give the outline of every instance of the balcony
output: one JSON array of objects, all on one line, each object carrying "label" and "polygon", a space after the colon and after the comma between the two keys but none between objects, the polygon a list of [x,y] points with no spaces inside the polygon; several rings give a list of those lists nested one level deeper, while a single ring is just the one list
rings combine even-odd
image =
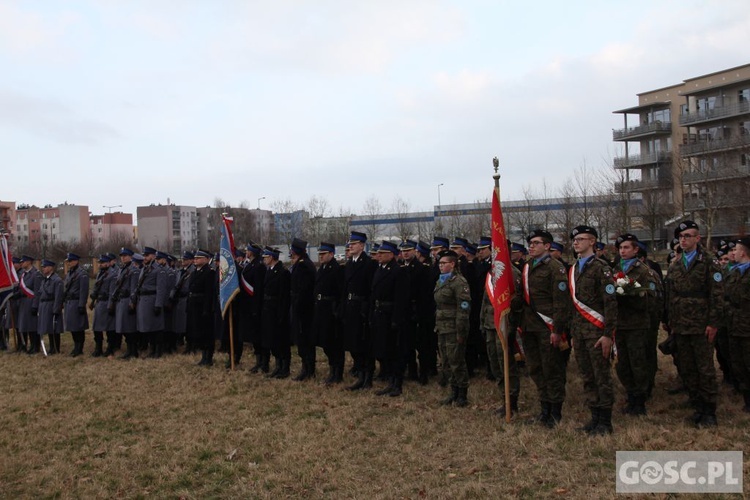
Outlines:
[{"label": "balcony", "polygon": [[686,157],[721,151],[750,147],[750,135],[744,135],[734,138],[710,140],[697,142],[689,144],[683,144],[680,148],[680,153],[682,157]]},{"label": "balcony", "polygon": [[671,151],[661,151],[654,153],[648,153],[636,155],[630,155],[627,157],[618,157],[614,158],[614,167],[617,169],[624,169],[648,165],[663,162],[670,161],[672,153]]},{"label": "balcony", "polygon": [[613,141],[620,141],[629,140],[654,134],[662,135],[663,134],[671,134],[672,130],[671,131],[672,122],[665,122],[657,121],[655,122],[625,129],[613,130]]},{"label": "balcony", "polygon": [[666,189],[672,186],[671,178],[663,178],[659,179],[650,179],[632,180],[627,182],[615,184],[615,192],[620,193],[639,192],[654,189]]},{"label": "balcony", "polygon": [[693,113],[680,115],[679,122],[681,126],[685,126],[717,120],[739,116],[746,114],[750,114],[750,102],[746,101],[713,108],[708,110],[703,110]]},{"label": "balcony", "polygon": [[750,175],[750,166],[737,164],[733,166],[721,166],[716,169],[703,172],[685,172],[683,175],[683,183],[685,184],[698,183],[710,181],[715,181],[726,180],[743,177]]}]

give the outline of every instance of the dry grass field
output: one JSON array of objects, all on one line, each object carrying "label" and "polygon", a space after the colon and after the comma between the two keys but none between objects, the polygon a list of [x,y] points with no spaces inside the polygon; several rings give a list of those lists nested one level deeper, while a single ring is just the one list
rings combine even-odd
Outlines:
[{"label": "dry grass field", "polygon": [[[199,356],[175,355],[157,360],[143,359],[127,361],[89,357],[93,342],[88,334],[85,357],[0,354],[0,404],[2,419],[0,438],[0,492],[2,498],[566,498],[607,498],[615,496],[615,450],[750,450],[750,415],[740,412],[741,398],[722,384],[718,414],[720,426],[717,430],[695,430],[683,421],[690,412],[684,406],[686,395],[667,395],[664,389],[673,384],[671,362],[662,357],[656,395],[646,418],[626,418],[616,412],[614,436],[590,438],[574,430],[589,418],[580,396],[581,386],[573,358],[569,367],[568,393],[562,426],[550,431],[524,422],[538,411],[533,384],[527,376],[522,379],[521,414],[509,425],[493,414],[500,398],[496,385],[480,377],[472,379],[469,395],[472,404],[465,409],[439,407],[438,402],[446,391],[433,382],[426,387],[407,382],[403,398],[377,397],[371,391],[355,394],[321,385],[327,369],[319,355],[317,381],[272,380],[248,373],[249,358],[232,374],[222,367],[226,356],[217,354],[217,365],[208,369],[195,366]],[[63,353],[70,352],[70,334],[63,339]]]}]

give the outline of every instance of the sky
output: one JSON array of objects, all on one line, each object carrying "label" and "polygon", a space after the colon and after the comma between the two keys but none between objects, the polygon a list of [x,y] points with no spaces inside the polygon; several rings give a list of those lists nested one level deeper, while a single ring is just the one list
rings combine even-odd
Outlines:
[{"label": "sky", "polygon": [[499,157],[503,199],[517,199],[544,181],[554,191],[582,167],[606,169],[622,150],[612,140],[612,129],[623,128],[622,116],[611,112],[638,104],[636,94],[679,83],[689,78],[749,63],[750,9],[746,0],[631,0],[627,2],[580,1],[384,0],[373,1],[115,0],[49,2],[0,0],[0,165],[5,179],[0,185],[0,199],[38,205],[68,203],[87,205],[95,215],[118,209],[135,214],[136,207],[153,203],[204,206],[221,201],[268,209],[290,203],[305,207],[312,196],[326,200],[331,214],[363,213],[366,200],[376,198],[385,212],[398,197],[413,210],[431,210],[436,204],[467,203],[490,198],[493,183],[492,157]]}]

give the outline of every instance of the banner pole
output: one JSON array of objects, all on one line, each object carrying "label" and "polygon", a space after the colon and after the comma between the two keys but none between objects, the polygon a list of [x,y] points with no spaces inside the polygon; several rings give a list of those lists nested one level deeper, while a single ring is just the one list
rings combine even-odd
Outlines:
[{"label": "banner pole", "polygon": [[235,352],[234,337],[232,315],[232,309],[233,305],[230,301],[227,317],[229,322],[229,331],[230,353],[230,366],[232,371],[236,370],[235,369]]},{"label": "banner pole", "polygon": [[[507,319],[507,315],[503,315],[500,319],[500,324],[496,325],[496,332],[500,338],[503,349],[504,392],[505,400],[505,417],[506,423],[510,423],[511,419],[510,389],[509,380],[509,353],[508,338],[505,333],[510,328]],[[500,177],[499,170],[499,161],[497,157],[493,157],[493,167],[495,172],[493,176],[495,193],[499,205],[500,199],[499,181]]]}]

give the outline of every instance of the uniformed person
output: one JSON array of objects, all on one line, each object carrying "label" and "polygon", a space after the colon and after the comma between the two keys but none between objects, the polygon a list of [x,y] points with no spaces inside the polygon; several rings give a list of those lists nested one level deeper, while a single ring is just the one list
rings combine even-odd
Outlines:
[{"label": "uniformed person", "polygon": [[458,271],[458,257],[455,252],[448,250],[438,255],[438,264],[441,271],[434,289],[434,298],[436,309],[435,329],[437,334],[439,350],[444,369],[449,375],[448,381],[451,387],[451,394],[440,403],[446,405],[452,404],[463,408],[468,405],[467,395],[469,382],[469,377],[466,365],[465,350],[469,332],[469,318],[471,306],[471,296],[468,282]]},{"label": "uniformed person", "polygon": [[33,265],[35,258],[24,254],[21,258],[21,273],[19,277],[19,288],[17,292],[18,302],[18,315],[16,319],[16,327],[21,333],[24,340],[24,344],[28,346],[27,350],[28,354],[35,354],[40,352],[41,344],[40,345],[41,338],[37,332],[37,317],[39,304],[39,300],[36,296],[36,290],[39,286],[42,278],[40,272]]},{"label": "uniformed person", "polygon": [[625,233],[617,237],[615,245],[619,255],[619,261],[615,269],[614,277],[618,309],[616,335],[616,344],[618,360],[616,367],[618,377],[627,392],[627,404],[623,411],[624,414],[638,416],[646,414],[646,403],[651,383],[652,368],[648,351],[650,343],[649,334],[651,325],[649,312],[653,307],[652,302],[655,294],[656,286],[648,267],[638,260],[639,249],[637,237],[630,233]]},{"label": "uniformed person", "polygon": [[115,325],[115,319],[114,314],[110,315],[108,305],[111,292],[111,288],[114,284],[116,278],[114,269],[110,267],[111,263],[109,256],[105,254],[101,254],[98,259],[99,269],[96,276],[93,289],[90,295],[89,309],[93,311],[93,320],[92,329],[94,333],[95,349],[91,357],[99,357],[104,355],[103,345],[104,335],[106,331],[109,339],[110,333],[114,333]]},{"label": "uniformed person", "polygon": [[535,230],[527,238],[530,260],[523,266],[522,279],[524,298],[524,306],[521,321],[522,337],[529,374],[537,387],[541,410],[535,421],[549,427],[553,427],[559,423],[562,417],[561,411],[565,397],[565,367],[563,350],[567,347],[563,342],[562,337],[567,330],[569,317],[569,299],[565,267],[548,254],[552,238],[551,234],[544,230]]},{"label": "uniformed person", "polygon": [[[3,338],[1,342],[3,350],[8,350],[8,346],[10,331],[14,332],[17,349],[17,353],[23,349],[20,335],[17,328],[17,322],[20,297],[17,295],[18,289],[18,283],[14,283],[10,297],[5,303],[3,310],[4,314],[3,327],[4,331]],[[19,257],[12,257],[12,264],[16,274],[20,276],[21,262]]]},{"label": "uniformed person", "polygon": [[371,349],[368,358],[381,360],[381,372],[387,376],[388,385],[374,394],[378,395],[401,396],[403,388],[403,380],[408,349],[404,331],[407,327],[407,318],[410,294],[408,272],[397,263],[398,249],[394,243],[384,239],[379,248],[378,265],[373,276],[370,297],[370,307]]},{"label": "uniformed person", "polygon": [[166,258],[163,264],[167,277],[167,296],[164,303],[165,327],[162,346],[163,346],[163,352],[167,354],[172,354],[176,352],[177,348],[177,336],[175,329],[173,310],[173,303],[169,300],[170,292],[176,288],[178,277],[178,271],[175,267],[177,258],[170,254],[166,254]]},{"label": "uniformed person", "polygon": [[650,378],[647,399],[651,397],[652,392],[655,385],[655,379],[658,368],[658,355],[657,351],[658,343],[659,327],[661,323],[665,318],[664,281],[662,272],[660,266],[648,258],[648,252],[645,244],[639,241],[637,243],[639,247],[638,258],[643,264],[647,266],[652,282],[655,288],[654,293],[649,303],[649,327],[647,348],[648,362],[650,370]]},{"label": "uniformed person", "polygon": [[[165,327],[164,317],[165,319],[164,308],[168,294],[168,283],[166,271],[157,261],[157,250],[151,247],[144,247],[143,254],[143,266],[140,271],[137,288],[135,293],[137,326],[141,336],[146,336],[151,346],[149,357],[154,358],[161,357],[163,345],[163,334]],[[159,252],[159,259],[163,260],[165,254]]]},{"label": "uniformed person", "polygon": [[[731,364],[731,353],[729,345],[729,335],[728,331],[732,309],[728,305],[731,301],[731,297],[728,283],[725,289],[724,303],[728,306],[721,325],[717,331],[715,345],[716,357],[723,375],[723,382],[731,385],[739,392],[739,382],[735,379],[733,370]],[[736,262],[736,250],[735,252],[736,241],[729,241],[721,240],[717,255],[721,268],[724,281],[726,283]]]},{"label": "uniformed person", "polygon": [[314,308],[312,332],[316,345],[322,347],[327,357],[330,372],[325,380],[326,385],[343,382],[343,375],[345,355],[342,342],[341,303],[343,292],[344,270],[335,259],[335,244],[327,242],[321,242],[318,248],[318,254],[319,266],[315,276],[314,299]]},{"label": "uniformed person", "polygon": [[68,270],[64,282],[64,312],[65,330],[70,331],[74,342],[74,348],[69,355],[75,357],[83,354],[83,349],[85,338],[85,331],[89,326],[88,316],[86,309],[89,291],[89,276],[79,265],[80,257],[73,253],[67,253]]},{"label": "uniformed person", "polygon": [[265,374],[269,373],[270,350],[263,347],[262,338],[262,321],[261,317],[263,305],[264,287],[266,268],[262,261],[263,248],[252,242],[246,248],[245,265],[240,276],[241,287],[245,297],[244,308],[242,312],[242,333],[244,341],[252,344],[255,357],[255,364],[250,369],[251,374],[261,372]]},{"label": "uniformed person", "polygon": [[735,264],[729,275],[726,285],[728,299],[729,337],[729,350],[731,357],[731,365],[734,371],[734,375],[744,399],[743,412],[750,413],[750,271],[750,237],[746,236],[736,241],[734,252]]},{"label": "uniformed person", "polygon": [[418,324],[416,342],[416,350],[418,355],[419,373],[419,380],[422,385],[426,385],[429,381],[429,377],[437,375],[437,358],[438,348],[435,327],[434,279],[431,273],[432,263],[429,244],[423,241],[418,241],[416,248],[416,258],[421,266],[421,277],[417,277],[418,297]]},{"label": "uniformed person", "polygon": [[42,278],[37,293],[39,297],[38,328],[39,336],[47,334],[50,346],[47,354],[55,354],[60,353],[60,337],[63,330],[62,312],[63,306],[63,289],[64,287],[62,279],[55,273],[56,263],[45,258],[41,263],[42,271]]},{"label": "uniformed person", "polygon": [[522,271],[527,259],[528,254],[528,250],[522,244],[516,243],[511,243],[511,251],[510,255],[512,264]]},{"label": "uniformed person", "polygon": [[185,338],[187,331],[187,306],[189,290],[189,277],[196,267],[193,264],[194,254],[190,251],[183,251],[180,261],[180,267],[177,271],[177,280],[174,286],[169,293],[168,298],[171,308],[172,323],[175,337],[175,346],[185,344],[184,354],[191,354],[195,349],[192,341]]},{"label": "uniformed person", "polygon": [[[127,350],[119,359],[125,360],[138,357],[139,337],[137,330],[137,322],[134,297],[139,277],[139,271],[135,264],[136,256],[130,248],[122,248],[119,253],[120,263],[114,284],[109,296],[108,310],[115,314],[115,332],[125,338]],[[142,257],[138,253],[138,257],[142,262]]]},{"label": "uniformed person", "polygon": [[667,275],[667,292],[669,312],[669,325],[675,334],[680,373],[688,391],[691,403],[696,411],[691,420],[699,427],[717,425],[716,412],[717,385],[713,357],[713,344],[718,326],[721,324],[723,296],[723,277],[718,262],[708,256],[700,244],[699,226],[693,221],[685,221],[678,226],[680,245],[682,249],[682,257],[670,265]]},{"label": "uniformed person", "polygon": [[349,246],[350,256],[345,266],[343,295],[342,299],[343,305],[344,349],[349,352],[353,360],[352,373],[357,377],[357,381],[346,390],[358,390],[371,388],[374,371],[374,362],[370,362],[368,355],[370,345],[369,306],[369,299],[372,286],[372,278],[377,266],[376,262],[364,251],[367,238],[364,233],[352,231],[349,240]]},{"label": "uniformed person", "polygon": [[301,381],[315,377],[316,369],[316,340],[313,333],[314,295],[316,270],[307,253],[307,242],[295,237],[290,246],[291,265],[290,272],[290,310],[292,341],[296,344],[302,367],[300,371],[292,380]]},{"label": "uniformed person", "polygon": [[415,352],[419,318],[419,308],[418,303],[420,292],[429,280],[429,276],[421,271],[425,269],[416,257],[417,242],[410,240],[405,240],[399,246],[399,263],[409,275],[410,291],[408,300],[403,339],[405,343],[407,374],[409,380],[419,380],[419,369]]},{"label": "uniformed person", "polygon": [[214,328],[215,310],[218,306],[217,297],[218,283],[216,273],[209,264],[211,253],[200,248],[194,255],[195,270],[190,273],[188,281],[187,325],[187,336],[197,348],[201,349],[202,356],[198,366],[212,366],[215,346],[215,333]]},{"label": "uniformed person", "polygon": [[[520,379],[518,366],[514,353],[514,347],[523,306],[521,271],[515,266],[511,265],[512,278],[514,282],[514,295],[511,299],[511,309],[508,315],[508,334],[507,343],[509,351],[508,360],[508,379],[511,410],[511,416],[519,412],[518,401],[520,393]],[[491,368],[495,376],[500,393],[504,402],[505,389],[504,356],[503,345],[496,328],[494,316],[494,308],[485,287],[483,295],[480,316],[481,327],[486,339],[488,356]],[[506,407],[504,403],[496,411],[497,416],[506,417]],[[491,246],[487,246],[489,256],[491,268]],[[487,244],[491,245],[491,239],[486,237]]]},{"label": "uniformed person", "polygon": [[264,288],[263,308],[261,314],[263,344],[264,348],[268,348],[275,359],[275,365],[273,371],[266,377],[273,378],[286,378],[290,376],[291,342],[289,318],[290,302],[290,271],[279,261],[280,254],[279,249],[265,246],[262,257],[266,268]]}]

